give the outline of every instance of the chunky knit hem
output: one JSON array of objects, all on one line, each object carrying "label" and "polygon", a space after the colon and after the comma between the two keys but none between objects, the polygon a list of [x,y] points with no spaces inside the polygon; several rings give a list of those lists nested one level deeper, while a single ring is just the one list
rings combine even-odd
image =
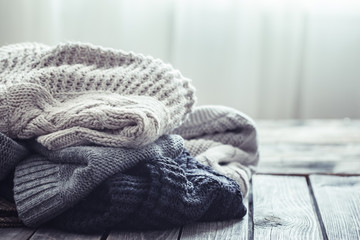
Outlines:
[{"label": "chunky knit hem", "polygon": [[21,167],[17,167],[15,174],[14,183],[14,197],[19,215],[24,224],[30,227],[34,227],[45,221],[49,220],[51,215],[57,213],[59,209],[63,209],[65,206],[64,198],[61,194],[60,178],[59,173],[60,169],[59,165],[46,161],[42,161],[35,158],[25,161]]}]

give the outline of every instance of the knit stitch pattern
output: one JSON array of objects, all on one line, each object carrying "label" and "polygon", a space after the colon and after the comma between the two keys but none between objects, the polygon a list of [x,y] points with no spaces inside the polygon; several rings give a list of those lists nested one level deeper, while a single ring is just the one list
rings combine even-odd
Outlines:
[{"label": "knit stitch pattern", "polygon": [[140,149],[120,148],[116,148],[96,146],[82,146],[70,147],[59,150],[53,151],[48,150],[40,144],[30,140],[27,145],[35,153],[26,159],[18,164],[15,170],[14,185],[14,197],[19,215],[24,224],[31,227],[35,227],[51,219],[75,204],[85,197],[104,181],[114,174],[123,172],[137,165],[138,163],[150,158],[166,158],[173,159],[180,155],[184,146],[182,137],[175,135],[163,135],[156,141]]},{"label": "knit stitch pattern", "polygon": [[245,165],[256,165],[259,159],[256,126],[253,120],[245,114],[235,109],[229,107],[214,105],[209,105],[205,106],[201,106],[195,107],[193,112],[190,114],[188,119],[179,127],[172,132],[181,135],[184,139],[191,140],[200,140],[191,142],[192,146],[191,148],[193,152],[196,152],[196,155],[210,147],[210,143],[202,140],[210,140],[224,144],[228,144],[240,149],[247,155],[246,159],[239,159],[239,162]]},{"label": "knit stitch pattern", "polygon": [[239,185],[244,197],[248,193],[251,176],[253,168],[258,162],[259,158],[256,127],[254,121],[245,114],[235,109],[223,106],[212,105],[195,107],[194,111],[190,114],[188,119],[179,127],[172,132],[179,134],[186,139],[184,144],[191,154],[201,163],[211,167],[218,172],[235,180]]},{"label": "knit stitch pattern", "polygon": [[94,144],[115,147],[141,147],[152,142],[162,135],[170,132],[184,121],[195,103],[194,89],[189,80],[181,75],[179,71],[157,59],[139,54],[95,46],[83,43],[69,43],[61,44],[51,47],[36,43],[26,43],[6,46],[0,48],[0,132],[14,138],[26,139],[36,137],[38,141],[49,149],[60,149],[68,146]]},{"label": "knit stitch pattern", "polygon": [[22,227],[23,225],[19,218],[18,218],[15,204],[13,203],[8,201],[0,196],[0,228],[11,227]]},{"label": "knit stitch pattern", "polygon": [[27,149],[13,140],[1,133],[0,134],[0,181],[1,181],[6,178],[6,177],[10,172],[14,170],[16,165],[27,156],[29,155],[29,153]]},{"label": "knit stitch pattern", "polygon": [[139,230],[160,229],[176,227],[196,221],[219,221],[242,217],[246,214],[246,210],[239,187],[234,181],[217,173],[210,168],[199,163],[184,150],[182,154],[174,159],[162,157],[152,157],[140,163],[130,170],[124,173],[119,173],[111,177],[86,198],[76,205],[51,221],[51,225],[68,231],[85,232],[99,232],[112,229],[135,229]]},{"label": "knit stitch pattern", "polygon": [[[13,168],[13,162],[6,162],[10,165],[5,165],[1,166],[9,169],[8,173],[6,177],[0,180],[0,228],[11,227],[20,227],[24,226],[20,219],[19,219],[13,197],[13,180],[15,165]],[[14,150],[21,145],[17,146],[16,142],[13,142],[9,148],[9,150]],[[20,150],[20,154],[25,153]],[[1,154],[0,156],[0,162],[1,160]]]}]

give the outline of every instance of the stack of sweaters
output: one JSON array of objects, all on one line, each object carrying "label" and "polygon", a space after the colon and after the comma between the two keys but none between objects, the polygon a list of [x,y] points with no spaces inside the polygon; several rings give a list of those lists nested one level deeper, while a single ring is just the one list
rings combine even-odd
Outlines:
[{"label": "stack of sweaters", "polygon": [[234,109],[223,106],[196,106],[195,90],[190,81],[170,65],[148,56],[81,43],[66,43],[51,47],[36,43],[23,43],[0,47],[0,227],[25,225],[33,228],[45,224],[59,229],[81,232],[98,232],[113,229],[160,229],[180,226],[196,221],[217,221],[243,217],[247,212],[242,200],[247,194],[252,171],[259,159],[255,124],[248,116]]}]

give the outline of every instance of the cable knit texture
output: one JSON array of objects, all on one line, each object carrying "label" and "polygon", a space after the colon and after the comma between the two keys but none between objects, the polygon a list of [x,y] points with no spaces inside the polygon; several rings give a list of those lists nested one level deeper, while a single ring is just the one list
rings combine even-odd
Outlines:
[{"label": "cable knit texture", "polygon": [[1,181],[6,178],[6,177],[10,172],[14,170],[17,164],[27,156],[29,155],[29,153],[26,148],[3,134],[0,133],[0,181]]},{"label": "cable knit texture", "polygon": [[108,178],[116,173],[123,172],[133,167],[140,162],[150,158],[168,158],[173,159],[180,155],[184,146],[182,137],[175,135],[164,135],[156,141],[140,149],[117,148],[94,146],[76,146],[54,151],[50,151],[38,143],[31,141],[27,144],[33,151],[37,153],[23,161],[16,167],[14,181],[14,197],[21,220],[28,226],[34,227],[51,219],[67,209],[85,197],[100,184]]},{"label": "cable knit texture", "polygon": [[180,72],[158,59],[133,53],[81,43],[68,43],[50,47],[42,44],[32,43],[5,46],[0,48],[0,132],[12,137],[25,139],[36,137],[38,141],[49,149],[58,149],[70,146],[93,143],[106,146],[119,147],[140,147],[152,142],[162,135],[170,132],[181,124],[191,111],[195,101],[194,88],[190,85],[190,80],[183,77]]},{"label": "cable knit texture", "polygon": [[210,168],[199,163],[184,150],[182,154],[174,159],[154,156],[140,163],[135,167],[127,172],[114,175],[106,181],[85,199],[51,221],[51,225],[68,231],[93,232],[99,232],[112,229],[129,229],[150,230],[176,227],[196,221],[218,221],[244,217],[246,210],[239,187],[234,181],[217,173]]}]

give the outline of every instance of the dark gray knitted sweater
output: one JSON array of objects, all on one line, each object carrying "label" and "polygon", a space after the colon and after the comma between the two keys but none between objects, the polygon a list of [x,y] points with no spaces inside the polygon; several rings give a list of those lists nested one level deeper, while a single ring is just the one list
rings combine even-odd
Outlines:
[{"label": "dark gray knitted sweater", "polygon": [[179,226],[196,221],[218,221],[244,217],[246,209],[243,203],[239,185],[235,181],[217,173],[210,168],[199,163],[185,151],[175,159],[165,158],[150,158],[140,163],[132,169],[124,173],[119,173],[113,176],[106,181],[87,197],[70,209],[53,220],[50,225],[66,230],[89,233],[90,232],[98,232],[111,229],[137,229],[141,230],[169,228]]}]

